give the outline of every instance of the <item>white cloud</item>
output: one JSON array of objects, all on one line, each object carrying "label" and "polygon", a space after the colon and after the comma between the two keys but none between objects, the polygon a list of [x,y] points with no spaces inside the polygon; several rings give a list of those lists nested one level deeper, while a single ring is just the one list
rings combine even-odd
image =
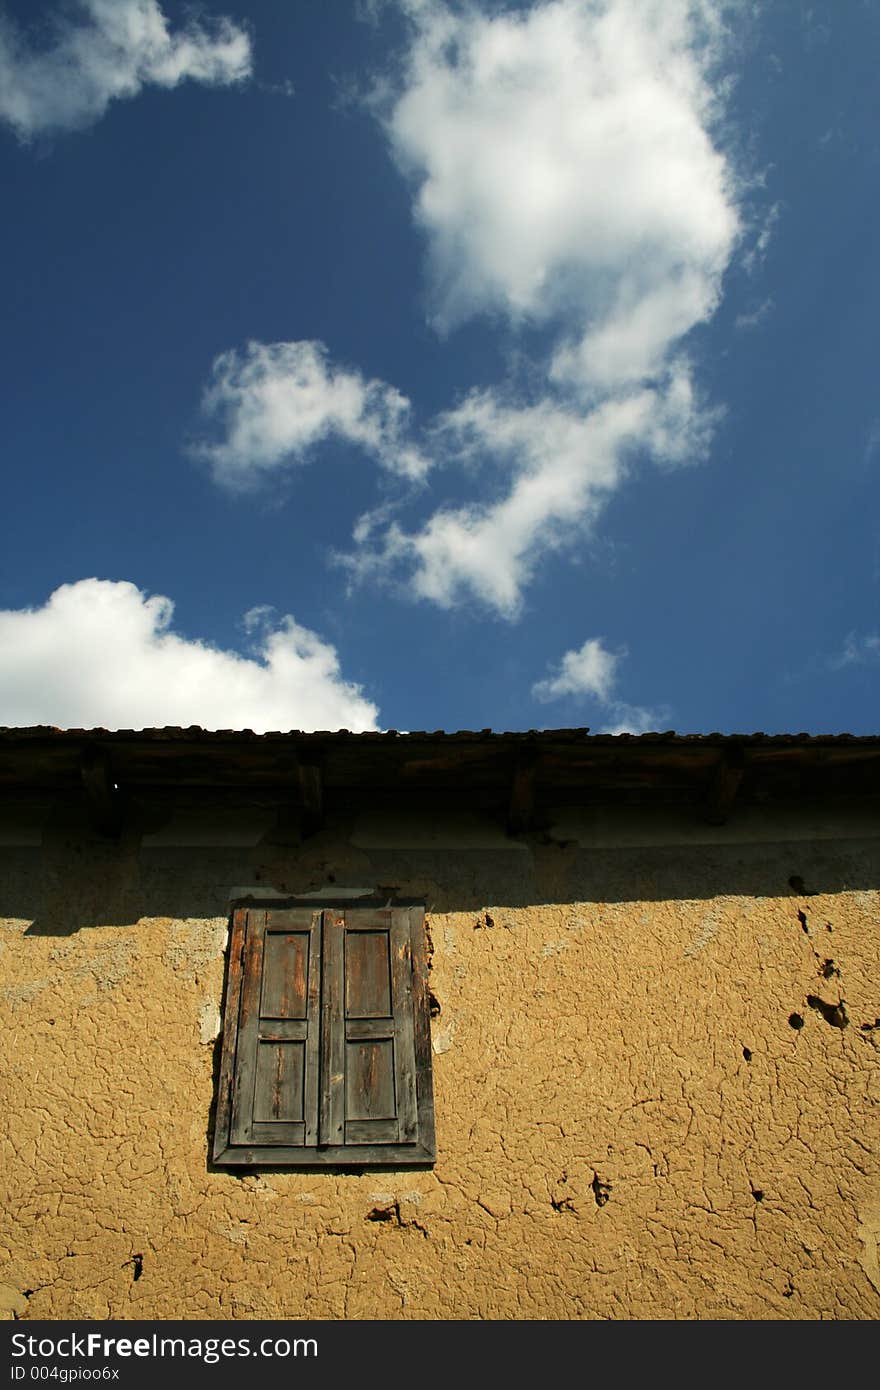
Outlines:
[{"label": "white cloud", "polygon": [[492,455],[510,474],[506,494],[496,501],[437,510],[420,531],[410,535],[392,521],[379,545],[356,556],[348,562],[357,574],[388,571],[402,564],[412,571],[412,593],[449,608],[468,590],[506,617],[516,617],[521,607],[523,590],[542,551],[564,544],[597,513],[604,497],[619,481],[626,443],[639,438],[646,427],[655,397],[647,391],[619,402],[609,402],[584,417],[546,400],[530,407],[502,404],[493,392],[473,392],[460,407],[438,418],[433,436],[438,451],[467,460]]},{"label": "white cloud", "polygon": [[355,528],[356,554],[347,561],[355,575],[409,573],[411,594],[449,607],[471,594],[506,617],[515,617],[541,554],[585,534],[638,449],[671,466],[705,457],[722,409],[707,406],[696,387],[694,362],[682,339],[711,316],[720,300],[723,275],[741,235],[737,177],[713,139],[723,86],[712,82],[724,35],[713,0],[547,0],[517,11],[450,8],[439,0],[399,0],[413,24],[402,84],[386,105],[384,122],[394,155],[414,186],[414,216],[427,237],[435,322],[445,332],[476,313],[501,315],[513,332],[535,324],[545,330],[546,358],[532,362],[530,399],[497,388],[474,393],[436,421],[428,436],[436,461],[467,460],[472,478],[489,480],[479,502],[443,505],[412,531],[374,514]]},{"label": "white cloud", "polygon": [[210,462],[216,480],[232,488],[249,487],[282,466],[303,462],[316,445],[334,436],[355,445],[375,457],[384,467],[411,479],[422,477],[429,464],[407,437],[410,403],[398,390],[378,380],[366,380],[358,371],[331,365],[323,343],[311,341],[268,343],[250,342],[241,353],[231,349],[213,362],[212,379],[202,398],[205,415],[220,420],[224,437],[220,443],[198,445],[193,451]]},{"label": "white cloud", "polygon": [[100,119],[111,100],[136,96],[145,85],[172,88],[187,79],[211,85],[225,85],[243,80],[251,74],[251,44],[246,31],[225,17],[195,19],[172,34],[158,0],[78,0],[79,21],[59,15],[54,16],[54,44],[37,47],[9,21],[0,18],[0,118],[8,122],[23,141],[43,132],[80,128]]},{"label": "white cloud", "polygon": [[613,652],[604,647],[602,638],[589,638],[580,648],[566,651],[553,674],[533,685],[532,696],[543,703],[569,697],[578,700],[592,698],[604,709],[610,721],[598,731],[613,734],[646,732],[658,727],[659,723],[667,718],[666,712],[627,704],[616,697],[615,691],[619,663],[628,655],[625,648]]},{"label": "white cloud", "polygon": [[616,677],[616,669],[622,654],[610,652],[603,646],[601,638],[590,638],[578,649],[567,651],[563,656],[556,674],[536,683],[532,688],[533,697],[543,702],[570,695],[591,695],[603,702],[609,700]]},{"label": "white cloud", "polygon": [[448,608],[459,602],[469,592],[504,617],[516,618],[521,610],[524,590],[544,552],[565,547],[589,530],[605,502],[626,473],[628,455],[636,448],[651,448],[658,459],[673,465],[706,449],[715,415],[699,408],[685,363],[678,363],[659,387],[624,393],[584,413],[549,396],[531,406],[503,401],[496,391],[472,392],[459,407],[437,418],[432,431],[433,448],[441,458],[463,460],[475,467],[491,458],[504,479],[504,494],[495,500],[437,509],[420,530],[410,533],[393,520],[381,534],[382,510],[358,521],[353,531],[358,551],[345,562],[357,578],[407,570],[410,593]]},{"label": "white cloud", "polygon": [[714,4],[689,0],[547,0],[523,11],[488,14],[470,6],[454,14],[438,0],[406,5],[415,27],[403,89],[386,120],[394,155],[416,185],[415,217],[428,236],[437,322],[447,328],[484,308],[556,324],[561,334],[553,374],[587,389],[608,389],[662,370],[669,346],[713,312],[720,295],[720,281],[739,233],[733,174],[710,136],[718,104],[710,77],[722,36]]},{"label": "white cloud", "polygon": [[253,609],[244,620],[251,637],[253,655],[246,657],[171,632],[174,603],[163,595],[148,596],[132,584],[91,578],[60,586],[41,608],[0,612],[0,725],[126,728],[199,725],[209,729],[246,727],[255,730],[375,729],[378,711],[357,686],[342,679],[336,650],[288,615],[273,621],[270,609]]}]

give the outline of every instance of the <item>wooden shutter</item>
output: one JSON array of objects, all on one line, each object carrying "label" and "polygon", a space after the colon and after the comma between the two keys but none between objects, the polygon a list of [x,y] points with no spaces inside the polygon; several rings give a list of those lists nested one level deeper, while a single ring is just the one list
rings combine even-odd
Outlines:
[{"label": "wooden shutter", "polygon": [[348,1163],[400,1166],[434,1161],[430,1039],[423,910],[411,907],[306,908],[298,907],[242,908],[234,913],[214,1154],[216,1163],[304,1166]]}]

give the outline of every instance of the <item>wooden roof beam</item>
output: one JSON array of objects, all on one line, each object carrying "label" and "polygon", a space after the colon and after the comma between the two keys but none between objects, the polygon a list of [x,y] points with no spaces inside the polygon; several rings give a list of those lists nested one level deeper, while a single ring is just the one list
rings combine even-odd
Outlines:
[{"label": "wooden roof beam", "polygon": [[89,818],[102,835],[115,838],[120,835],[123,824],[123,799],[113,775],[110,759],[106,749],[91,744],[83,749],[80,759],[80,773]]},{"label": "wooden roof beam", "polygon": [[319,765],[312,763],[297,763],[297,781],[302,814],[302,833],[304,837],[314,834],[322,828],[324,817],[323,775]]},{"label": "wooden roof beam", "polygon": [[517,750],[512,777],[507,816],[507,834],[511,836],[526,832],[532,828],[534,822],[535,804],[535,791],[538,763],[538,751],[532,746],[521,744]]},{"label": "wooden roof beam", "polygon": [[711,825],[721,825],[726,823],[732,811],[740,786],[745,769],[745,757],[743,749],[736,744],[723,751],[714,767],[708,787],[703,809],[705,821]]}]

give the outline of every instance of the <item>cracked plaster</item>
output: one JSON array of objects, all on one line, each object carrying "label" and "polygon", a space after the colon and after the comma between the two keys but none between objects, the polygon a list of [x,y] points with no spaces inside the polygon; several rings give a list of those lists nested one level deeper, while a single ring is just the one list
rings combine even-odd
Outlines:
[{"label": "cracked plaster", "polygon": [[[880,994],[876,842],[771,843],[602,851],[523,838],[511,850],[400,847],[347,842],[345,826],[327,829],[299,850],[261,843],[243,857],[198,843],[163,858],[136,846],[44,837],[39,882],[6,847],[0,901],[0,1185],[0,1318],[577,1318],[868,1319],[880,1316],[880,1167],[877,1118]],[[441,1010],[432,1022],[438,1161],[431,1172],[379,1173],[210,1172],[207,1155],[226,929],[223,892],[239,881],[314,894],[366,883],[425,901],[434,950],[430,986]],[[806,1000],[846,1001],[848,1027],[832,1027]],[[787,882],[820,866],[825,890],[798,896]]]}]

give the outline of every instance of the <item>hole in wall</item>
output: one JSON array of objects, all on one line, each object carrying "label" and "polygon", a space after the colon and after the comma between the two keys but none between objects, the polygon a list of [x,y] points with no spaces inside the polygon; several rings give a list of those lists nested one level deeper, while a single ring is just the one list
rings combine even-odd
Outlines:
[{"label": "hole in wall", "polygon": [[400,1216],[399,1203],[395,1203],[388,1207],[376,1207],[367,1213],[366,1220],[370,1222],[390,1222],[396,1220],[400,1225]]},{"label": "hole in wall", "polygon": [[746,1062],[750,1062],[752,1058],[753,1054],[751,1050],[747,1047],[743,1047],[742,1052],[743,1057]]},{"label": "hole in wall", "polygon": [[814,995],[809,995],[806,1002],[812,1008],[817,1011],[830,1026],[842,1029],[848,1026],[849,1020],[847,1015],[844,1001],[834,1004],[829,1003]]},{"label": "hole in wall", "polygon": [[799,1030],[804,1027],[804,1018],[799,1013],[793,1012],[788,1019],[789,1025],[794,1029]]},{"label": "hole in wall", "polygon": [[600,1207],[604,1206],[610,1199],[610,1195],[613,1185],[600,1179],[597,1173],[594,1171],[593,1179],[591,1185],[596,1205]]}]

